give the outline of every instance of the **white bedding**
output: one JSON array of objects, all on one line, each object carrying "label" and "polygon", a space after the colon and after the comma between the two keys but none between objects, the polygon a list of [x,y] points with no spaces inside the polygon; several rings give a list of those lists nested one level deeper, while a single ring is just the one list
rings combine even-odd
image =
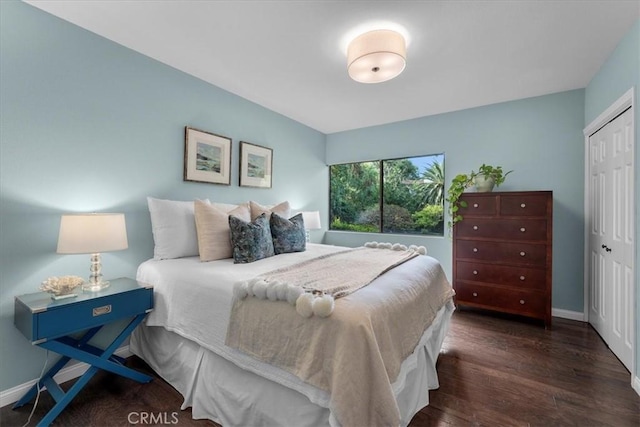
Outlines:
[{"label": "white bedding", "polygon": [[[250,279],[258,275],[324,254],[348,249],[334,246],[309,244],[306,252],[280,255],[249,264],[234,264],[232,259],[203,263],[197,257],[158,261],[149,260],[139,266],[137,279],[155,286],[155,307],[146,320],[146,325],[162,327],[196,343],[200,346],[244,369],[302,394],[315,404],[324,408],[329,408],[329,397],[327,393],[302,381],[286,371],[258,361],[224,344],[231,308],[233,285],[238,281]],[[370,285],[347,297],[384,298],[385,286],[419,274],[426,264],[438,263],[430,257],[420,256],[390,271],[373,281]],[[413,354],[403,362],[401,373],[393,384],[394,390],[398,392],[404,388],[406,374],[416,365],[417,355]],[[432,336],[426,332],[421,341],[422,346]],[[434,375],[436,354],[432,359]],[[428,388],[434,388],[432,377]],[[446,310],[441,310],[451,312],[451,303]],[[337,424],[334,418],[330,424]]]}]

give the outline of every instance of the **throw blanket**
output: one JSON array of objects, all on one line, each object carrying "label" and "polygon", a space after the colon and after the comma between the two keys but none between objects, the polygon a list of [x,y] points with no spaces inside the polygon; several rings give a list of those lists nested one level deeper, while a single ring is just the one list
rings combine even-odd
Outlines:
[{"label": "throw blanket", "polygon": [[[400,414],[391,385],[397,378],[402,361],[415,350],[424,332],[429,326],[437,313],[454,294],[439,263],[430,257],[422,256],[412,261],[417,267],[400,283],[388,284],[378,292],[376,280],[370,286],[371,292],[356,292],[336,301],[333,315],[327,318],[313,317],[303,320],[290,305],[283,301],[267,303],[256,298],[234,299],[225,344],[264,362],[269,363],[294,374],[304,381],[329,393],[331,410],[343,427],[358,426],[397,426],[400,422]],[[351,275],[350,267],[343,267],[344,280]],[[356,262],[367,262],[364,258]]]},{"label": "throw blanket", "polygon": [[[308,291],[313,291],[331,295],[336,299],[350,294],[367,285],[378,276],[391,269],[417,256],[418,252],[410,251],[398,251],[360,247],[351,250],[323,255],[291,266],[272,271],[261,276],[269,282],[279,281],[286,284],[298,286]],[[349,272],[346,278],[344,272]]]}]

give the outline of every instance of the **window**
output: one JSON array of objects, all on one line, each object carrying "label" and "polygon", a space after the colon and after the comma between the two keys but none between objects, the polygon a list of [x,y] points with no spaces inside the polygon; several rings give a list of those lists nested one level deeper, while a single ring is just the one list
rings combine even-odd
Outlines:
[{"label": "window", "polygon": [[343,164],[330,166],[330,229],[363,232],[432,235],[444,235],[444,154],[417,157]]}]

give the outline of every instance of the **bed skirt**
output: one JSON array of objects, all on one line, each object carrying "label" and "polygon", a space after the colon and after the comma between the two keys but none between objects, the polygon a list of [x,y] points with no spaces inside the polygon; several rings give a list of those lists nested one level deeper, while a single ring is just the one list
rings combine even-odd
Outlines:
[{"label": "bed skirt", "polygon": [[[318,394],[324,394],[322,390],[317,389],[309,396],[239,367],[232,362],[193,342],[161,327],[148,327],[141,324],[132,334],[130,345],[131,351],[148,363],[155,372],[174,387],[185,398],[181,409],[192,408],[193,419],[209,419],[224,426],[324,426],[339,427],[339,423],[331,414],[331,410],[312,402],[325,399],[317,399]],[[429,403],[428,391],[439,387],[436,369],[437,358],[448,330],[454,306],[450,300],[438,313],[432,324],[425,332],[416,350],[402,363],[400,373],[393,388],[401,415],[401,426],[406,426],[417,412]]]}]

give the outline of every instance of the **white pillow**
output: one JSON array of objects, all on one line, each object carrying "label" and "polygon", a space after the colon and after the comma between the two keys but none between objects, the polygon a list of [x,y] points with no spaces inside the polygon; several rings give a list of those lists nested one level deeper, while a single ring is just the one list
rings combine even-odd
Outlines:
[{"label": "white pillow", "polygon": [[237,205],[217,204],[219,203],[210,204],[197,200],[194,202],[195,210],[195,217],[200,258],[202,262],[229,258],[233,255],[229,223],[229,216],[232,215],[246,222],[250,222],[250,211],[248,203]]},{"label": "white pillow", "polygon": [[[154,259],[159,260],[195,256],[199,255],[194,212],[194,201],[177,201],[151,198],[147,197],[151,220],[154,243]],[[206,204],[210,201],[205,200]]]},{"label": "white pillow", "polygon": [[285,201],[277,205],[268,205],[264,206],[257,203],[253,201],[250,201],[251,217],[252,222],[260,215],[265,212],[269,218],[272,212],[274,212],[284,218],[288,219],[291,215],[291,211],[289,202]]}]

